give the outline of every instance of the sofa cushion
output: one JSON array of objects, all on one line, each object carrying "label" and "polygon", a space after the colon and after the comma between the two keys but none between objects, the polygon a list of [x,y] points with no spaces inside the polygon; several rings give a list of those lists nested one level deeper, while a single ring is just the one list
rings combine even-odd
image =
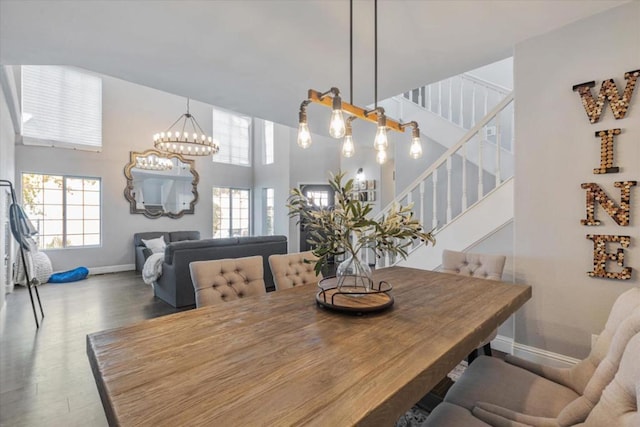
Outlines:
[{"label": "sofa cushion", "polygon": [[192,240],[200,240],[200,231],[174,231],[169,233],[169,242],[185,241]]},{"label": "sofa cushion", "polygon": [[160,237],[164,237],[165,242],[170,242],[170,237],[168,232],[143,232],[139,233],[134,233],[134,246],[144,246],[142,239],[148,240]]},{"label": "sofa cushion", "polygon": [[160,236],[160,237],[152,239],[142,239],[142,242],[146,248],[150,249],[153,253],[163,253],[166,247],[166,242],[163,236]]},{"label": "sofa cushion", "polygon": [[286,236],[273,235],[271,236],[249,236],[237,238],[239,244],[246,244],[265,243],[282,242],[286,242]]},{"label": "sofa cushion", "polygon": [[172,265],[175,252],[186,250],[202,249],[204,248],[221,247],[239,244],[238,238],[224,238],[222,239],[206,239],[194,241],[192,240],[188,240],[173,242],[169,243],[166,248],[164,262]]}]

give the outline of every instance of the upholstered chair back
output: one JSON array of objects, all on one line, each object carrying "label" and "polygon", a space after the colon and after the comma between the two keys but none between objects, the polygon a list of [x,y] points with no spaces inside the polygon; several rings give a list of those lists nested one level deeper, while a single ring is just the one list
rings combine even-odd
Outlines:
[{"label": "upholstered chair back", "polygon": [[[637,308],[631,316],[623,321],[617,329],[613,338],[606,356],[600,363],[585,388],[584,394],[569,405],[559,414],[558,421],[561,426],[569,426],[584,421],[587,416],[599,401],[605,388],[612,381],[619,370],[621,361],[626,348],[631,340],[635,335],[640,334],[640,308]],[[640,351],[637,354],[636,364],[640,364]]]},{"label": "upholstered chair back", "polygon": [[322,274],[316,275],[314,268],[318,258],[310,251],[305,252],[280,255],[273,255],[269,256],[269,264],[271,268],[276,289],[279,290],[310,284],[317,284],[320,279],[322,279]]},{"label": "upholstered chair back", "polygon": [[453,251],[444,249],[442,260],[442,271],[448,273],[456,274],[494,280],[501,280],[504,268],[506,257],[502,255],[497,255],[479,254]]},{"label": "upholstered chair back", "polygon": [[[566,427],[575,426],[585,421],[601,399],[605,388],[610,384],[621,368],[621,362],[626,349],[634,336],[640,334],[640,307],[635,309],[633,313],[622,322],[617,329],[605,358],[599,364],[595,372],[586,385],[584,394],[574,400],[561,410],[556,419],[533,416],[515,412],[497,405],[481,402],[477,402],[473,412],[475,416],[492,425],[508,425],[505,419],[533,426]],[[637,355],[640,361],[640,352]]]},{"label": "upholstered chair back", "polygon": [[266,293],[265,284],[263,276],[263,265],[261,255],[242,258],[190,262],[190,272],[195,292],[196,306],[201,307]]},{"label": "upholstered chair back", "polygon": [[559,368],[542,365],[524,360],[507,354],[505,360],[509,363],[519,366],[546,378],[570,388],[580,394],[584,394],[586,386],[600,363],[608,353],[613,338],[618,328],[640,305],[640,288],[634,287],[620,295],[613,304],[603,331],[599,335],[589,355],[571,368]]},{"label": "upholstered chair back", "polygon": [[619,368],[613,380],[605,389],[598,403],[590,413],[584,425],[586,427],[617,426],[631,427],[640,426],[640,415],[638,411],[640,404],[640,334],[636,334],[629,342],[625,348]]}]

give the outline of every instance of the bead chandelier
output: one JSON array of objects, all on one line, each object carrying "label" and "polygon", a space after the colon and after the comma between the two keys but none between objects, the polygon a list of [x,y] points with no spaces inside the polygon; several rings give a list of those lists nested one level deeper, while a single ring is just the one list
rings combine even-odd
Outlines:
[{"label": "bead chandelier", "polygon": [[[386,117],[384,108],[377,106],[377,0],[374,0],[374,48],[375,52],[374,67],[374,109],[367,110],[350,103],[343,102],[340,96],[340,90],[334,86],[324,93],[309,88],[307,99],[301,102],[299,114],[299,125],[297,141],[298,145],[303,148],[308,148],[312,142],[307,119],[307,107],[311,102],[320,104],[332,109],[329,131],[331,137],[338,139],[343,138],[342,153],[344,157],[352,157],[355,152],[352,131],[352,120],[359,119],[375,123],[377,127],[376,135],[374,139],[374,147],[376,151],[376,162],[382,164],[386,162],[388,144],[387,133],[388,129],[399,132],[404,132],[407,127],[413,128],[412,135],[412,140],[409,153],[411,158],[416,159],[422,157],[422,148],[418,123],[414,121],[403,123],[395,121]],[[350,98],[353,99],[353,0],[350,0]],[[344,113],[350,114],[345,121]]]},{"label": "bead chandelier", "polygon": [[164,152],[192,156],[205,156],[215,154],[219,151],[219,144],[210,136],[206,136],[204,132],[193,115],[189,112],[189,99],[187,99],[187,112],[179,117],[165,132],[156,133],[153,137],[155,149],[156,148]]}]

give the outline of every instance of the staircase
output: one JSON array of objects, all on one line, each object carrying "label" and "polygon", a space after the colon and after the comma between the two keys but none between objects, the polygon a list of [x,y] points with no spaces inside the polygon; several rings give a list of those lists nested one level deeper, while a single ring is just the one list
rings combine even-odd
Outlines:
[{"label": "staircase", "polygon": [[[422,242],[412,241],[407,260],[395,259],[389,255],[374,261],[372,250],[363,256],[371,264],[375,263],[378,268],[394,265],[410,266],[425,269],[436,269],[440,264],[443,249],[463,250],[511,222],[513,218],[513,106],[514,94],[505,89],[465,74],[421,88],[415,89],[391,100],[402,114],[397,114],[405,120],[418,120],[422,128],[424,122],[433,124],[435,120],[446,121],[448,126],[426,126],[425,130],[429,137],[447,148],[443,155],[422,173],[386,207],[377,215],[376,220],[386,214],[393,204],[413,204],[414,215],[428,229],[432,229],[437,241],[437,246],[426,248]],[[461,136],[454,141],[445,141],[447,133],[449,137],[456,132]],[[431,129],[437,130],[433,136]]]}]

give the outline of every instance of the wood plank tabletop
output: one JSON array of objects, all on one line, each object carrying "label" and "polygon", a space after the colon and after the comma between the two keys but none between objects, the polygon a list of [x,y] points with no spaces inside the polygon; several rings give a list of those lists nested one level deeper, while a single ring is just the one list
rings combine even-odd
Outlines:
[{"label": "wood plank tabletop", "polygon": [[402,267],[393,267],[374,271],[374,281],[387,280],[393,287],[394,305],[385,312],[358,316],[332,312],[316,306],[317,287],[308,285],[170,315],[87,336],[87,352],[110,425],[133,426],[220,425],[309,426],[391,425],[487,336],[531,297],[531,287]]}]

